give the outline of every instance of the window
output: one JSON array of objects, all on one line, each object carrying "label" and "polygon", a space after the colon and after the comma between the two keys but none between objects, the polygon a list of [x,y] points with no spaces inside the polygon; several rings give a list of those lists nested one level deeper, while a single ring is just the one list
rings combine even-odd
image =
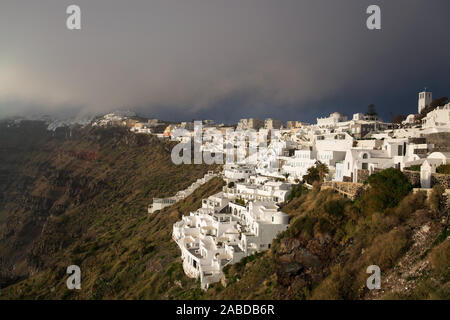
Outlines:
[{"label": "window", "polygon": [[362,168],[363,170],[367,170],[368,168],[368,163],[362,163]]},{"label": "window", "polygon": [[398,145],[398,156],[401,156],[403,153],[403,146],[402,145]]},{"label": "window", "polygon": [[363,154],[363,159],[368,159],[368,154],[366,153]]}]

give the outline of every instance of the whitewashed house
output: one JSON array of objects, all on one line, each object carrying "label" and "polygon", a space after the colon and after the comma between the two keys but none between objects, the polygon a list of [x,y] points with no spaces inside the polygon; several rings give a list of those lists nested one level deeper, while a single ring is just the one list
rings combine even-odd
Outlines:
[{"label": "whitewashed house", "polygon": [[287,229],[289,225],[288,215],[279,211],[277,206],[272,202],[252,201],[246,206],[231,202],[225,207],[220,210],[207,207],[203,207],[187,216],[183,216],[181,221],[176,222],[173,227],[173,238],[181,250],[184,270],[187,276],[200,279],[201,289],[207,289],[211,283],[219,282],[222,276],[222,270],[226,265],[237,263],[244,257],[260,251],[269,249],[272,241],[279,233]]},{"label": "whitewashed house", "polygon": [[321,118],[317,118],[317,126],[322,127],[332,127],[336,126],[337,123],[347,121],[347,117],[338,112],[334,112],[328,117]]},{"label": "whitewashed house", "polygon": [[247,165],[231,164],[225,164],[224,167],[224,171],[223,169],[225,180],[228,182],[243,180],[244,180],[251,176],[255,174],[255,168],[252,166]]},{"label": "whitewashed house", "polygon": [[272,129],[280,129],[282,126],[282,122],[279,120],[277,120],[269,118],[264,121],[264,128],[267,129],[271,130]]},{"label": "whitewashed house", "polygon": [[303,176],[307,173],[307,171],[310,167],[314,166],[317,161],[316,158],[316,151],[311,150],[312,149],[296,150],[293,157],[288,158],[285,163],[282,167],[282,172],[285,174],[289,174],[289,178],[302,180]]},{"label": "whitewashed house", "polygon": [[352,149],[347,151],[344,162],[339,166],[342,176],[345,176],[351,178],[351,181],[356,182],[358,181],[359,170],[369,170],[369,174],[372,174],[376,168],[381,169],[386,169],[395,166],[393,161],[386,150],[358,149]]},{"label": "whitewashed house", "polygon": [[422,127],[425,128],[436,128],[434,127],[443,128],[448,128],[450,131],[450,103],[448,103],[444,106],[438,107],[432,111],[427,114],[422,120]]},{"label": "whitewashed house", "polygon": [[281,203],[286,201],[292,189],[292,185],[289,183],[278,181],[274,181],[268,180],[264,182],[260,183],[250,183],[248,180],[245,182],[236,183],[234,187],[223,187],[223,193],[227,198],[234,199],[242,199],[247,201],[251,201],[255,200],[268,202]]},{"label": "whitewashed house", "polygon": [[333,151],[342,151],[346,152],[348,150],[353,146],[355,139],[345,132],[339,133],[333,133],[314,135],[315,148],[316,150]]}]

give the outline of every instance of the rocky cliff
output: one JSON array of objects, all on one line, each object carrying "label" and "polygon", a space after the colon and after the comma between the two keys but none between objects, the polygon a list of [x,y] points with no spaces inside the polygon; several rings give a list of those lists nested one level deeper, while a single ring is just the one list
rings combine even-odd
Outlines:
[{"label": "rocky cliff", "polygon": [[[122,242],[131,241],[128,236],[133,225],[138,223],[147,224],[147,205],[156,197],[172,195],[184,188],[213,168],[205,165],[175,166],[170,159],[170,152],[173,144],[148,135],[135,135],[121,128],[98,129],[74,127],[69,135],[63,127],[55,132],[47,131],[43,122],[24,122],[14,125],[3,123],[0,129],[0,161],[2,165],[0,179],[0,287],[7,287],[21,281],[26,285],[45,274],[57,270],[57,275],[65,275],[60,266],[85,262],[81,255],[98,254],[100,241],[109,254],[124,254],[126,246]],[[48,297],[53,292],[55,297],[62,292],[51,291],[58,285],[47,280],[41,285],[47,288],[48,292],[36,293],[38,297]],[[166,230],[166,237],[172,228],[169,222],[160,228]],[[138,248],[139,252],[149,250],[144,241]],[[101,260],[92,264],[105,267]],[[126,225],[129,229],[120,233]],[[3,294],[9,290],[3,289]],[[111,238],[111,242],[104,239]]]}]

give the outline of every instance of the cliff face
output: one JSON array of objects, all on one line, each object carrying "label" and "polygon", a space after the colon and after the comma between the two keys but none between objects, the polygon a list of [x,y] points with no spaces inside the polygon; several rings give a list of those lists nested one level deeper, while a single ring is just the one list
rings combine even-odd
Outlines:
[{"label": "cliff face", "polygon": [[[81,253],[83,246],[108,235],[117,233],[121,226],[147,218],[147,205],[156,197],[172,195],[187,186],[213,168],[201,165],[175,166],[170,159],[172,144],[150,136],[132,134],[122,129],[92,129],[73,128],[70,132],[63,129],[49,133],[41,122],[26,122],[15,126],[2,125],[0,129],[0,161],[2,165],[0,175],[0,287],[5,287],[24,279],[41,275],[55,268],[62,261],[69,266],[75,259],[79,263],[84,262],[72,252],[74,247]],[[163,226],[168,234],[171,230],[171,223]],[[117,235],[117,239],[127,240],[126,235],[122,238]],[[57,284],[45,283],[53,288]],[[92,254],[97,250],[91,249]]]},{"label": "cliff face", "polygon": [[[148,216],[146,209],[152,198],[173,195],[215,167],[208,166],[174,166],[170,159],[171,144],[149,136],[135,135],[120,129],[90,129],[74,128],[70,131],[48,132],[40,123],[26,123],[16,127],[0,126],[0,272],[1,298],[54,299],[311,299],[450,298],[450,244],[448,226],[448,210],[441,208],[435,194],[428,199],[422,194],[406,194],[393,206],[380,208],[378,202],[368,201],[365,208],[363,195],[353,202],[329,190],[299,191],[295,198],[281,208],[290,215],[290,228],[274,240],[270,250],[245,258],[239,263],[226,267],[224,280],[203,293],[195,281],[186,277],[182,268],[179,249],[171,239],[172,226],[181,216],[200,207],[202,199],[221,190],[224,181],[216,178],[198,189],[189,197],[164,210]],[[82,274],[82,290],[68,290],[66,286],[66,267],[73,264],[80,266]],[[367,266],[377,264],[382,271],[382,290],[371,291],[366,288]]]}]

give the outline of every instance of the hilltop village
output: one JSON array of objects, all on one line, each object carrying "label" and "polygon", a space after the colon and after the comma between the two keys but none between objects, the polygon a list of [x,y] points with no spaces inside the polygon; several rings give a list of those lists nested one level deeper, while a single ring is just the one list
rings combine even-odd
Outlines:
[{"label": "hilltop village", "polygon": [[[288,200],[291,193],[299,184],[310,189],[314,181],[320,180],[323,188],[330,188],[352,199],[356,198],[371,174],[390,168],[401,170],[409,179],[415,190],[430,191],[434,185],[439,184],[445,189],[447,197],[450,193],[450,145],[448,141],[450,130],[450,103],[445,99],[433,100],[431,92],[419,92],[417,114],[400,117],[391,122],[382,122],[371,105],[366,113],[356,113],[350,119],[337,111],[324,118],[317,118],[315,125],[297,121],[288,121],[284,124],[278,120],[241,119],[236,126],[228,126],[209,120],[202,121],[202,130],[215,129],[223,133],[232,128],[237,136],[250,129],[266,133],[273,131],[279,132],[278,138],[270,141],[267,154],[253,163],[246,161],[224,164],[221,172],[210,172],[187,189],[180,191],[173,197],[155,199],[148,209],[149,214],[154,214],[191,194],[195,189],[215,176],[221,176],[226,183],[222,191],[203,200],[201,208],[185,216],[173,226],[173,239],[180,248],[184,270],[187,276],[200,279],[201,288],[207,289],[210,284],[221,281],[224,267],[252,254],[269,249],[274,238],[289,227],[288,215],[280,210],[280,205]],[[183,140],[175,134],[177,129],[182,129],[194,136],[194,122],[168,123],[155,119],[144,121],[129,116],[112,113],[95,120],[92,126],[125,126],[135,133],[152,134],[162,139]]]}]

